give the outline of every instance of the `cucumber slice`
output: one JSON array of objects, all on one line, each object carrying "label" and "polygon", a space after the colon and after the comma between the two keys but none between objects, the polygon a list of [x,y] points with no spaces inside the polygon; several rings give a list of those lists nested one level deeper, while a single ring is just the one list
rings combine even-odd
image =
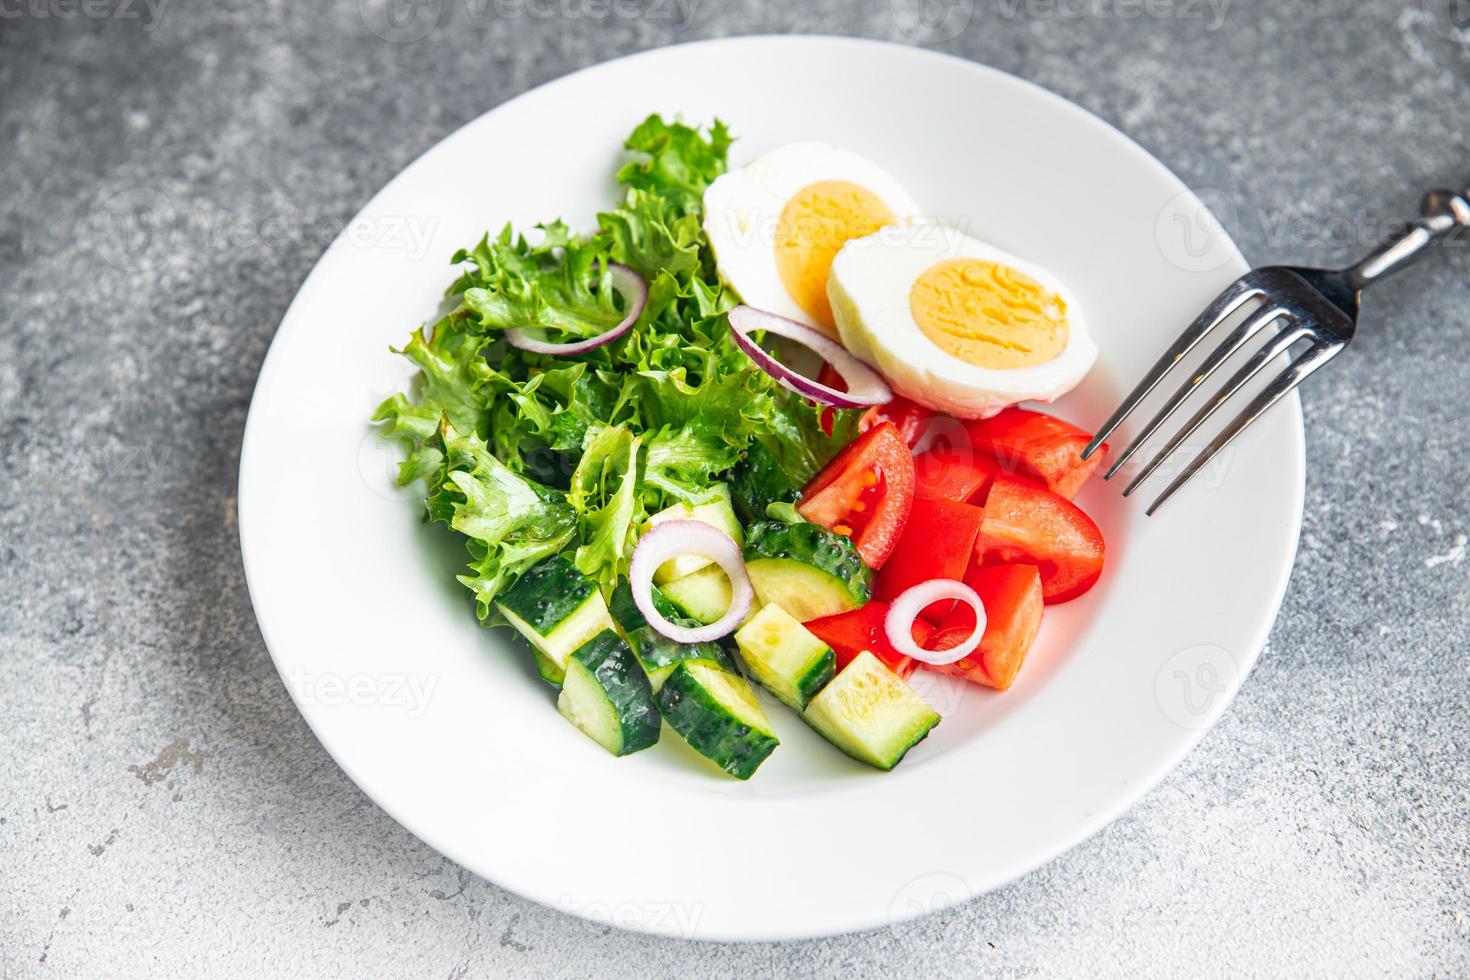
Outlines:
[{"label": "cucumber slice", "polygon": [[[710,501],[694,505],[679,503],[651,516],[641,528],[643,533],[662,523],[673,520],[693,520],[708,524],[726,533],[738,544],[743,543],[743,532],[732,506],[729,490],[722,484],[715,484]],[[664,562],[655,572],[653,581],[657,586],[681,578],[713,564],[708,558],[693,554],[676,556]]]},{"label": "cucumber slice", "polygon": [[796,619],[803,622],[856,609],[867,602],[871,593],[872,572],[866,565],[850,540],[813,523],[789,524],[776,522],[759,522],[748,527],[744,556],[749,575],[761,605],[778,604]]},{"label": "cucumber slice", "polygon": [[558,673],[564,673],[569,655],[603,630],[616,628],[605,602],[595,584],[560,554],[539,563],[523,574],[514,587],[496,601],[497,609],[514,629],[527,639],[538,654],[537,667],[543,677],[555,685]]},{"label": "cucumber slice", "polygon": [[800,712],[811,700],[835,675],[835,656],[832,650],[777,604],[765,606],[735,634],[735,640],[742,654],[750,676],[787,705]]},{"label": "cucumber slice", "polygon": [[[668,638],[649,625],[632,598],[631,587],[624,581],[614,592],[609,605],[613,617],[620,625],[629,645],[647,673],[653,690],[656,694],[676,665],[685,660],[707,660],[731,672],[736,672],[735,662],[718,643],[683,644]],[[701,624],[680,612],[655,586],[651,591],[655,606],[666,618],[678,625],[693,627]]]},{"label": "cucumber slice", "polygon": [[863,651],[812,699],[803,714],[804,719],[830,742],[852,757],[884,770],[890,770],[940,722],[940,716],[907,685],[904,680],[880,662],[871,652]]},{"label": "cucumber slice", "polygon": [[582,731],[615,756],[627,755],[649,747],[659,740],[660,716],[647,678],[628,646],[609,628],[573,652],[566,661],[565,678],[557,703],[558,711]]},{"label": "cucumber slice", "polygon": [[687,660],[678,664],[669,675],[657,697],[664,719],[698,752],[737,779],[748,779],[779,744],[766,716],[746,681],[738,675],[702,660]]},{"label": "cucumber slice", "polygon": [[731,583],[725,573],[718,565],[710,565],[691,574],[664,584],[661,589],[665,597],[685,616],[701,624],[713,623],[722,617],[729,608],[732,597]]},{"label": "cucumber slice", "polygon": [[681,644],[660,634],[651,626],[644,626],[628,635],[629,644],[645,671],[654,692],[660,691],[668,677],[679,663],[691,660],[706,661],[732,673],[736,672],[734,661],[718,643]]},{"label": "cucumber slice", "polygon": [[[647,621],[633,598],[631,586],[627,581],[623,581],[615,589],[609,602],[609,613],[625,634],[629,634],[647,625]],[[650,591],[655,608],[666,618],[678,625],[694,627],[701,624],[691,619],[669,600],[658,587],[652,587]]]},{"label": "cucumber slice", "polygon": [[538,674],[546,681],[554,686],[559,687],[563,684],[566,672],[564,668],[553,661],[545,654],[533,646],[532,651],[534,661]]},{"label": "cucumber slice", "polygon": [[775,455],[761,442],[753,441],[745,457],[732,471],[731,489],[734,502],[740,513],[748,521],[758,521],[766,518],[767,508],[773,503],[793,503],[801,497],[801,486],[784,471]]}]

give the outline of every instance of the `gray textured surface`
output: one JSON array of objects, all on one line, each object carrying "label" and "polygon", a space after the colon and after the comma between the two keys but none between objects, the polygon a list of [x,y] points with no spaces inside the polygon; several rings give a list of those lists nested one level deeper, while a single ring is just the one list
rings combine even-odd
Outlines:
[{"label": "gray textured surface", "polygon": [[[597,6],[568,0],[573,16],[507,16],[523,7],[445,0],[439,26],[422,41],[388,44],[370,32],[356,3],[137,4],[0,1],[0,728],[0,975],[548,975],[865,974],[1464,975],[1470,971],[1470,725],[1467,396],[1470,247],[1447,252],[1376,295],[1356,350],[1306,392],[1310,477],[1299,564],[1268,650],[1233,707],[1192,756],[1136,809],[1085,845],[1000,892],[898,929],[809,943],[720,947],[650,939],[592,925],[519,900],[449,864],[393,823],[349,782],[312,738],[270,666],[243,586],[233,515],[238,444],[256,371],[284,307],[330,237],[404,163],[486,108],[568,70],[675,40],[761,30],[850,33],[904,40],[889,3],[695,3],[691,20],[588,16]],[[1064,16],[1053,4],[980,0],[960,35],[936,45],[1040,82],[1120,125],[1196,187],[1216,189],[1230,228],[1253,260],[1339,260],[1414,208],[1419,189],[1469,175],[1470,41],[1436,5],[1317,0],[1205,5],[1098,3],[1087,16]],[[117,219],[140,207],[164,216],[146,240],[119,239]]]}]

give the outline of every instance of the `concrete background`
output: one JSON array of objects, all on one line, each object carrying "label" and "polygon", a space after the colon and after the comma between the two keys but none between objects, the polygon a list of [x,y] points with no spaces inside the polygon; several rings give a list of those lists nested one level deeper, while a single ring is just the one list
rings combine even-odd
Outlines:
[{"label": "concrete background", "polygon": [[900,928],[816,942],[734,947],[650,939],[583,922],[515,898],[453,866],[394,824],[339,772],[296,713],[262,646],[242,579],[233,511],[239,443],[255,375],[282,312],[327,241],[383,182],[444,135],[507,98],[578,67],[679,40],[759,31],[832,32],[931,44],[1042,83],[1124,129],[1215,202],[1250,259],[1330,262],[1353,257],[1432,186],[1469,177],[1470,29],[1442,2],[997,0],[934,4],[929,28],[913,19],[913,1],[693,4],[427,0],[438,21],[388,20],[381,3],[0,0],[0,739],[0,976],[369,976],[802,975],[1465,975],[1470,972],[1470,712],[1467,454],[1470,248],[1450,249],[1374,294],[1356,348],[1305,391],[1310,473],[1300,562],[1268,649],[1235,704],[1189,759],[1137,808],[1088,843],[1002,891]]}]

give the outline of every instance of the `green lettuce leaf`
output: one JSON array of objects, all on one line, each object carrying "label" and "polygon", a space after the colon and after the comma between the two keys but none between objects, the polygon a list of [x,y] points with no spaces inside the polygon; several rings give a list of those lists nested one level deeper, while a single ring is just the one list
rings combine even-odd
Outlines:
[{"label": "green lettuce leaf", "polygon": [[639,528],[646,514],[639,497],[639,453],[641,440],[625,426],[602,426],[589,432],[587,445],[572,478],[567,500],[578,516],[579,542],[573,561],[577,568],[595,581],[606,595],[610,595],[620,578],[626,577]]},{"label": "green lettuce leaf", "polygon": [[475,597],[478,618],[486,621],[493,616],[493,599],[510,587],[527,568],[565,548],[577,535],[577,516],[563,494],[517,475],[490,453],[484,441],[474,434],[460,435],[447,424],[439,435],[448,465],[441,482],[431,495],[429,511],[467,538],[471,574],[457,576]]},{"label": "green lettuce leaf", "polygon": [[610,241],[602,237],[583,238],[572,234],[560,221],[540,226],[541,241],[533,246],[506,226],[495,240],[487,236],[473,249],[456,253],[453,262],[473,261],[474,268],[463,273],[449,291],[461,298],[460,314],[473,317],[482,333],[515,328],[528,329],[556,343],[590,337],[606,332],[624,318],[608,270]]},{"label": "green lettuce leaf", "polygon": [[628,187],[660,195],[682,213],[698,213],[703,192],[713,180],[725,172],[729,147],[733,141],[728,129],[721,121],[715,121],[707,134],[679,122],[667,123],[656,113],[648,117],[628,137],[624,148],[643,155],[643,159],[628,163],[618,173],[618,181]]}]

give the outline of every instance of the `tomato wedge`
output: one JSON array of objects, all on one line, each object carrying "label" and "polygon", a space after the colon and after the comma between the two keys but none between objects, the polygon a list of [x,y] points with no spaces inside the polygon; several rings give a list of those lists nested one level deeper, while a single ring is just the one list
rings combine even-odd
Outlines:
[{"label": "tomato wedge", "polygon": [[[887,639],[885,625],[889,605],[879,601],[870,601],[859,609],[810,621],[804,624],[808,630],[834,650],[837,671],[842,669],[863,650],[870,651],[882,662],[901,676],[908,677],[919,665],[909,657],[896,651]],[[916,619],[912,628],[913,639],[922,647],[927,648],[935,627],[922,619]]]},{"label": "tomato wedge", "polygon": [[1006,472],[1035,477],[1043,482],[1051,491],[1072,500],[1106,456],[1106,445],[1086,461],[1079,454],[1092,438],[1088,432],[1054,417],[1025,409],[1010,407],[987,419],[968,421],[965,425],[974,449],[995,456]]},{"label": "tomato wedge", "polygon": [[[909,518],[893,552],[874,583],[874,598],[890,603],[908,588],[936,578],[960,579],[971,564],[984,513],[981,508],[960,501],[919,499],[914,501]],[[942,617],[954,606],[954,600],[943,600],[925,609],[921,615],[935,622]]]},{"label": "tomato wedge", "polygon": [[[935,666],[931,669],[1001,690],[1011,686],[1039,630],[1044,602],[1040,574],[1033,565],[972,566],[963,580],[978,593],[986,610],[987,622],[978,650],[954,664]],[[975,628],[974,611],[967,605],[958,602],[954,609],[937,628],[925,644],[927,649],[940,650],[965,640]]]},{"label": "tomato wedge", "polygon": [[914,467],[912,455],[893,424],[885,420],[857,438],[831,461],[806,487],[797,509],[806,519],[849,537],[871,569],[880,569],[891,553],[909,516],[914,490]]},{"label": "tomato wedge", "polygon": [[1051,604],[1067,601],[1088,591],[1102,574],[1105,548],[1103,538],[1095,523],[1084,512],[1062,496],[1006,475],[996,476],[985,502],[984,517],[975,549],[982,565],[1022,563],[1038,565],[1045,602]]}]

